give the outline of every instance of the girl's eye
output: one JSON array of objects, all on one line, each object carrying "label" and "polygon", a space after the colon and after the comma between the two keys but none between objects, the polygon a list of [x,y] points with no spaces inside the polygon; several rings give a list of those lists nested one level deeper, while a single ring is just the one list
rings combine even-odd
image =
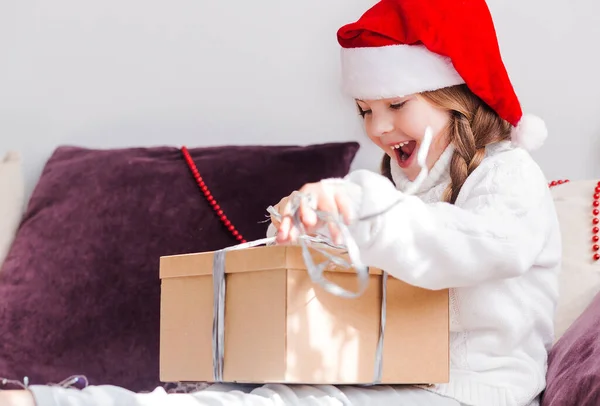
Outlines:
[{"label": "girl's eye", "polygon": [[403,101],[403,102],[392,104],[390,104],[390,108],[395,109],[393,110],[398,110],[402,108],[406,103],[406,101]]},{"label": "girl's eye", "polygon": [[367,114],[371,113],[371,110],[363,110],[359,105],[358,108],[360,116],[364,118]]}]

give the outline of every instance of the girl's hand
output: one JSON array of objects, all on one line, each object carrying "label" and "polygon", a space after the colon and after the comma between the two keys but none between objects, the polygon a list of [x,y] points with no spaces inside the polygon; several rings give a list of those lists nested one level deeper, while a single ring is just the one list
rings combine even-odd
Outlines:
[{"label": "girl's hand", "polygon": [[[341,215],[345,223],[348,224],[352,221],[352,206],[349,198],[334,183],[318,182],[304,185],[298,192],[304,195],[310,196],[311,204],[310,208],[304,199],[299,209],[299,217],[304,227],[307,234],[313,234],[324,224],[316,215],[315,210],[329,213],[333,218],[337,218]],[[291,209],[290,198],[295,195],[293,194],[281,200],[279,205],[283,204],[283,211],[280,211],[283,217],[281,223],[278,228],[277,239],[277,243],[282,244],[291,242],[295,242],[299,234],[299,230],[293,226],[291,215]],[[341,235],[337,226],[332,223],[328,223],[329,231],[334,243],[340,244]]]}]

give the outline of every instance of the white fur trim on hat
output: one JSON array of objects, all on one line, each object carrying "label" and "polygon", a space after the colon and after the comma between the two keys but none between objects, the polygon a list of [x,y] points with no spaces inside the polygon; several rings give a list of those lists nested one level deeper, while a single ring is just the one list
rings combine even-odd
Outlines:
[{"label": "white fur trim on hat", "polygon": [[535,150],[541,147],[544,143],[548,135],[548,132],[545,124],[543,120],[536,116],[527,114],[529,115],[523,115],[517,126],[513,128],[511,136],[512,143],[521,147],[529,151]]},{"label": "white fur trim on hat", "polygon": [[425,91],[429,91],[465,83],[453,66],[449,58],[441,56],[428,50],[425,46],[400,44],[380,47],[342,48],[341,53],[342,84],[345,92],[352,97],[360,99],[376,99],[396,97],[400,97]]}]

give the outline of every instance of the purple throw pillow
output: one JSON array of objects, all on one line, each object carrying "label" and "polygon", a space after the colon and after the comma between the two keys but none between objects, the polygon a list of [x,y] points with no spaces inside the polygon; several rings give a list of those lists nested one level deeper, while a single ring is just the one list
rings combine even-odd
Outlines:
[{"label": "purple throw pillow", "polygon": [[547,376],[547,387],[542,399],[541,406],[600,406],[600,294],[598,294],[582,314],[556,343],[550,352]]},{"label": "purple throw pillow", "polygon": [[[200,190],[178,148],[167,147],[96,150],[73,147],[60,147],[51,156],[34,191],[12,247],[0,273],[0,377],[21,380],[27,375],[31,384],[56,383],[74,374],[86,375],[91,384],[114,384],[136,391],[148,391],[159,385],[159,322],[160,300],[159,256],[215,250],[238,243],[216,215]],[[347,174],[359,147],[355,142],[302,146],[229,146],[189,149],[202,177],[225,214],[246,240],[264,238],[268,224],[266,208],[305,183]]]}]

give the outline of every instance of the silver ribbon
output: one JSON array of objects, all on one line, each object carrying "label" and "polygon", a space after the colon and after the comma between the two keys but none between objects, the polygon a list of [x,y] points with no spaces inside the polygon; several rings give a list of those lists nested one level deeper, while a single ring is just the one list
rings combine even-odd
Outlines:
[{"label": "silver ribbon", "polygon": [[[355,298],[361,296],[368,286],[369,278],[368,267],[361,263],[358,246],[343,221],[327,212],[314,210],[319,220],[326,224],[334,222],[342,237],[343,245],[336,245],[328,238],[322,235],[312,236],[308,235],[300,218],[300,207],[303,203],[309,206],[313,203],[310,196],[297,193],[290,198],[290,209],[293,226],[299,230],[298,242],[302,250],[302,255],[309,275],[312,281],[328,292],[340,297],[349,298]],[[226,286],[225,279],[225,256],[228,251],[243,249],[274,243],[276,237],[269,237],[228,247],[214,252],[213,267],[213,284],[214,288],[212,341],[213,353],[213,377],[215,382],[223,382],[224,358],[224,327]],[[386,320],[387,282],[388,274],[384,271],[382,275],[382,293],[380,317],[380,329],[375,358],[374,378],[372,384],[380,384],[382,379],[383,359],[383,350]],[[359,280],[359,289],[355,292],[349,291],[326,279],[323,274],[332,263],[338,268],[355,269]],[[420,147],[417,153],[417,162],[421,169],[419,174],[409,189],[405,194],[414,194],[429,173],[425,162],[432,139],[432,128],[427,127]],[[350,262],[323,249],[319,249],[319,245],[325,245],[332,248],[344,250],[348,255]],[[315,264],[308,246],[321,253],[327,259],[323,263]],[[281,221],[282,216],[271,206],[266,210]]]},{"label": "silver ribbon", "polygon": [[264,238],[215,251],[213,259],[213,289],[214,287],[213,310],[212,345],[213,353],[213,377],[215,382],[223,382],[224,356],[224,338],[225,298],[226,291],[225,274],[225,255],[227,251],[249,248],[273,242],[275,238]]}]

